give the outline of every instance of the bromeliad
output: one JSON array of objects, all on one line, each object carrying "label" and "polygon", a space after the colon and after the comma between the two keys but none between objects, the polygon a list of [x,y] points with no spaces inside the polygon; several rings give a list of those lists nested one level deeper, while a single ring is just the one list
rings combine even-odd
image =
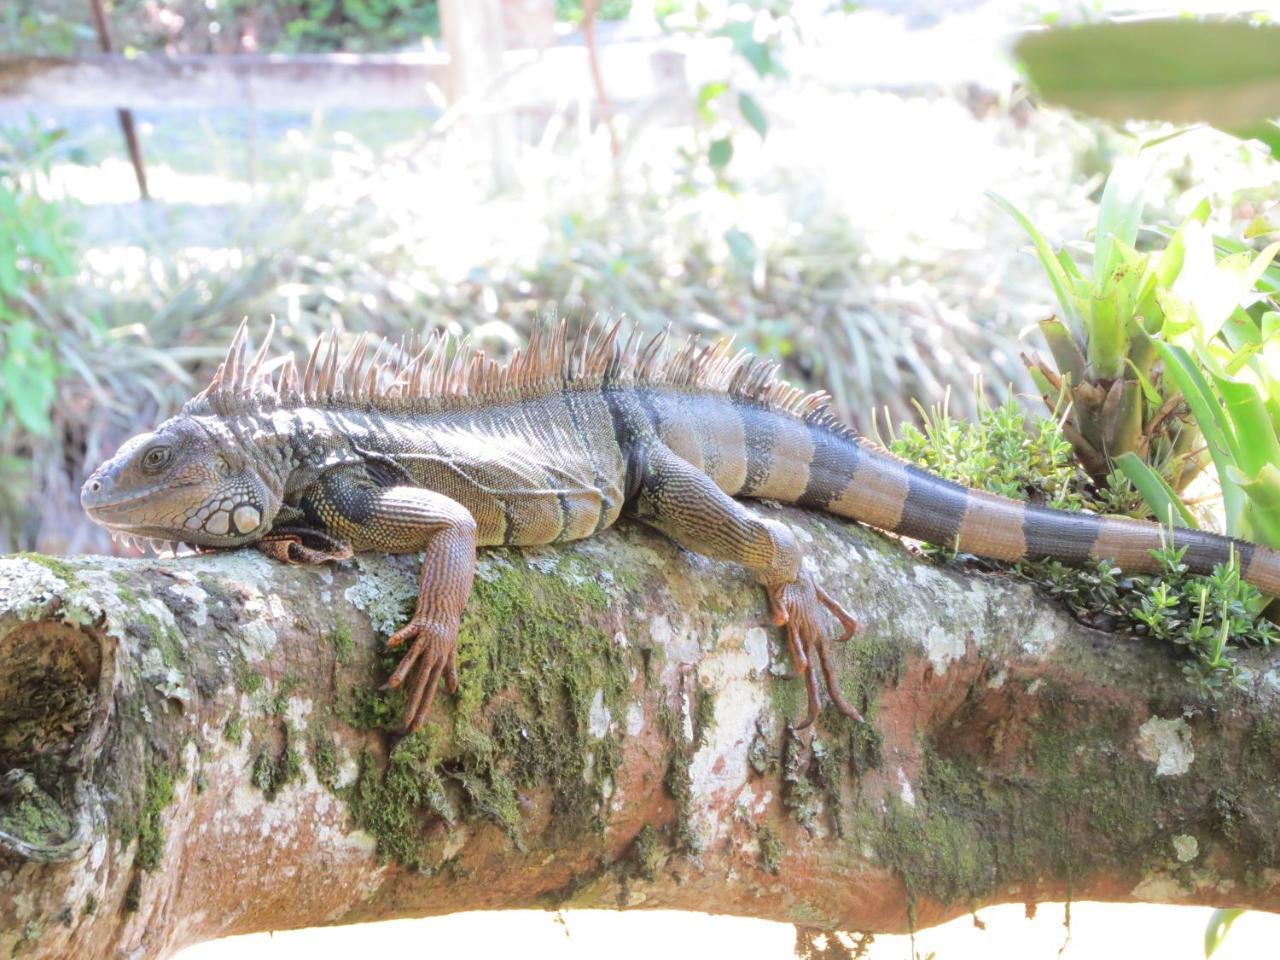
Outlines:
[{"label": "bromeliad", "polygon": [[[216,549],[251,546],[285,562],[318,563],[369,550],[424,553],[416,610],[388,645],[408,648],[388,683],[399,688],[413,675],[403,727],[410,732],[424,723],[440,681],[456,690],[456,636],[471,587],[477,546],[536,545],[586,538],[628,515],[651,525],[690,551],[746,565],[766,590],[774,621],[785,627],[792,657],[807,679],[809,724],[821,709],[819,673],[837,710],[857,718],[836,681],[830,642],[853,635],[857,622],[819,583],[790,527],[759,516],[735,498],[773,499],[850,518],[892,532],[1000,560],[1045,557],[1071,562],[1108,558],[1127,572],[1153,571],[1164,532],[1156,523],[1048,509],[961,487],[900,461],[834,418],[826,393],[805,393],[776,378],[776,366],[721,343],[668,348],[665,336],[621,342],[619,325],[571,339],[565,327],[535,326],[528,348],[501,364],[444,336],[370,355],[363,339],[343,358],[333,337],[319,340],[300,374],[291,354],[268,361],[271,332],[250,358],[243,323],[209,386],[154,431],[133,438],[87,479],[81,501],[94,520],[122,534]],[[1280,594],[1280,553],[1212,534],[1178,530],[1188,569],[1201,574],[1236,555],[1244,578],[1271,594]]]}]

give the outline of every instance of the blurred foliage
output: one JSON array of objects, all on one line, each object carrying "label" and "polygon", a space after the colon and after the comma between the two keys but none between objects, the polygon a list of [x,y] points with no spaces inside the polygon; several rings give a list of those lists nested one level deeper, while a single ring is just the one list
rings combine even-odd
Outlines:
[{"label": "blurred foliage", "polygon": [[1046,101],[1111,121],[1152,120],[1184,124],[1201,122],[1262,142],[1280,157],[1280,128],[1273,122],[1280,109],[1280,27],[1264,22],[1198,20],[1185,18],[1090,24],[1027,34],[1014,49],[1038,95]]},{"label": "blurred foliage", "polygon": [[[1055,251],[1034,225],[1006,200],[995,198],[1027,230],[1058,301],[1061,314],[1039,323],[1054,362],[1032,357],[1026,361],[1049,408],[1069,408],[1068,434],[1083,465],[1099,481],[1117,464],[1144,492],[1163,518],[1190,519],[1176,496],[1212,458],[1226,489],[1231,483],[1221,453],[1228,435],[1206,423],[1200,392],[1188,378],[1195,362],[1173,362],[1183,343],[1194,344],[1217,369],[1236,366],[1228,354],[1249,344],[1252,352],[1263,348],[1262,314],[1253,305],[1260,295],[1256,288],[1280,244],[1255,255],[1246,250],[1217,260],[1206,224],[1210,214],[1209,203],[1201,201],[1160,251],[1139,252],[1137,248],[1147,177],[1146,164],[1134,157],[1119,160],[1110,175],[1099,206],[1090,270],[1085,273],[1068,247]],[[1258,525],[1241,525],[1244,518],[1228,497],[1228,532],[1247,537]],[[1231,447],[1263,451],[1263,436],[1253,432]],[[1257,379],[1271,382],[1261,357],[1251,363]],[[1256,477],[1258,466],[1249,458],[1251,476]]]},{"label": "blurred foliage", "polygon": [[39,194],[64,133],[60,130],[45,132],[33,123],[26,127],[0,128],[0,423],[15,425],[0,432],[0,515],[14,516],[21,510],[32,484],[26,464],[34,446],[52,440],[51,412],[56,398],[56,383],[65,370],[54,348],[51,332],[38,322],[37,305],[41,297],[58,296],[73,281],[76,239],[73,208],[47,200]]},{"label": "blurred foliage", "polygon": [[[118,47],[143,52],[198,53],[281,52],[379,52],[419,47],[424,37],[440,38],[438,0],[217,0],[107,0],[108,12]],[[5,0],[0,9],[0,53],[61,55],[98,50],[87,0]],[[604,0],[597,16],[602,19],[621,19],[629,13],[631,0]],[[581,22],[582,0],[555,0],[558,19]]]}]

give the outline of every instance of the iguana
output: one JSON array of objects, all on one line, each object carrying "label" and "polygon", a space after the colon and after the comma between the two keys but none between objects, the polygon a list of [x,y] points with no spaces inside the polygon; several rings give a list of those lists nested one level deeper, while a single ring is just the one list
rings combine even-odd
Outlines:
[{"label": "iguana", "polygon": [[[621,341],[619,324],[573,338],[563,325],[535,325],[528,346],[504,363],[436,334],[421,347],[381,345],[371,358],[363,338],[341,360],[336,337],[318,339],[301,374],[290,353],[268,363],[271,330],[250,359],[243,323],[209,385],[152,432],[133,437],[87,479],[81,502],[92,518],[119,534],[217,549],[250,545],[283,562],[316,563],[370,550],[424,553],[416,611],[387,643],[408,648],[388,681],[394,689],[414,674],[402,725],[410,732],[423,724],[441,678],[455,692],[457,634],[472,582],[477,546],[546,544],[589,537],[626,515],[651,525],[689,551],[745,565],[765,588],[774,623],[784,626],[792,658],[806,679],[809,725],[821,709],[819,671],[836,709],[858,719],[836,681],[829,643],[853,635],[857,621],[820,584],[792,530],[779,520],[759,516],[734,498],[771,499],[831,513],[905,536],[1000,560],[1046,557],[1072,563],[1107,557],[1128,572],[1152,571],[1164,531],[1155,523],[1044,508],[961,487],[899,460],[836,419],[824,392],[805,393],[777,378],[777,367],[721,342],[668,347],[666,335]],[[1189,570],[1203,574],[1236,554],[1244,577],[1269,594],[1280,595],[1280,552],[1194,530],[1177,531]]]}]

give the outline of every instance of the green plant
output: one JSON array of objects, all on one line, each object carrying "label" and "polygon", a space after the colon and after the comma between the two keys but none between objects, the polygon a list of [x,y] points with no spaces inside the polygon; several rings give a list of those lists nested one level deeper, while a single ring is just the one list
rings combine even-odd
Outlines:
[{"label": "green plant", "polygon": [[26,127],[0,128],[0,418],[11,413],[23,430],[40,437],[50,434],[50,410],[61,365],[51,346],[47,331],[34,322],[31,304],[43,293],[69,281],[74,276],[75,224],[67,207],[45,198],[40,190],[49,173],[49,164],[65,135],[63,130],[44,131],[32,118]]},{"label": "green plant", "polygon": [[1187,408],[1180,379],[1170,380],[1157,340],[1168,330],[1198,324],[1212,341],[1230,315],[1251,298],[1254,285],[1275,252],[1269,250],[1255,259],[1228,257],[1216,263],[1204,226],[1210,212],[1207,202],[1200,203],[1159,252],[1142,253],[1136,248],[1146,179],[1145,164],[1138,158],[1119,161],[1108,179],[1100,202],[1090,268],[1085,272],[1066,248],[1055,252],[1030,220],[1003,198],[991,195],[1028,232],[1060,306],[1060,314],[1039,324],[1050,350],[1052,364],[1038,357],[1024,359],[1050,410],[1069,400],[1070,414],[1064,429],[1087,472],[1101,483],[1117,461],[1133,477],[1132,463],[1148,464],[1174,492],[1182,491],[1209,461],[1193,414]]},{"label": "green plant", "polygon": [[[1266,602],[1258,590],[1241,580],[1238,560],[1217,567],[1210,576],[1188,574],[1175,528],[1169,528],[1166,544],[1154,553],[1160,569],[1154,574],[1128,577],[1106,560],[1073,568],[1053,560],[1028,560],[1013,564],[973,559],[968,561],[1012,573],[1040,585],[1084,621],[1157,639],[1179,646],[1190,655],[1184,669],[1190,681],[1208,688],[1241,681],[1230,651],[1233,646],[1270,645],[1280,637],[1274,624],[1259,615]],[[1056,419],[1041,417],[1028,427],[1017,404],[1011,398],[998,407],[981,403],[975,421],[956,420],[937,408],[924,416],[922,429],[905,424],[889,442],[889,451],[951,480],[1005,496],[1041,503],[1056,508],[1145,514],[1144,505],[1122,476],[1111,477],[1105,486],[1095,486],[1071,456],[1071,448]],[[929,552],[949,559],[955,555],[943,545],[929,545]]]}]

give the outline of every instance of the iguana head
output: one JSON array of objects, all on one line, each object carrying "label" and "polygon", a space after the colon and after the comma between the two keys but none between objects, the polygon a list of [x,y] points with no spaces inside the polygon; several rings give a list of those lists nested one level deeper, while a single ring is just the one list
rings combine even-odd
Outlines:
[{"label": "iguana head", "polygon": [[81,489],[81,503],[91,518],[118,534],[206,546],[232,547],[259,539],[269,528],[280,503],[279,493],[262,460],[243,447],[240,440],[214,418],[182,414],[163,423],[154,431],[133,437],[91,474]]}]

